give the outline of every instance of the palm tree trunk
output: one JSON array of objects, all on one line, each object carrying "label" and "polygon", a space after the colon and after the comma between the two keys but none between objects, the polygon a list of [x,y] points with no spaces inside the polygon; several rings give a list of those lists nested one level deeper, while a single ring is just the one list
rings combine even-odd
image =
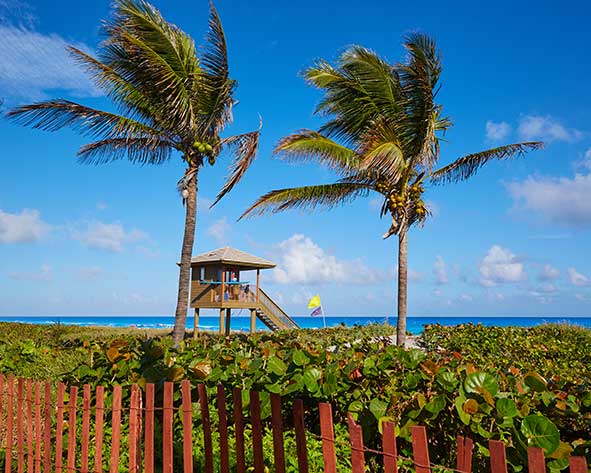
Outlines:
[{"label": "palm tree trunk", "polygon": [[406,339],[406,328],[407,306],[407,234],[406,229],[402,229],[399,233],[398,262],[398,305],[397,328],[397,345],[404,346]]},{"label": "palm tree trunk", "polygon": [[187,184],[188,195],[186,199],[186,208],[185,227],[181,253],[177,303],[175,315],[175,323],[172,336],[174,346],[178,347],[181,341],[184,339],[188,306],[190,279],[190,269],[195,235],[196,221],[197,172],[196,172]]}]

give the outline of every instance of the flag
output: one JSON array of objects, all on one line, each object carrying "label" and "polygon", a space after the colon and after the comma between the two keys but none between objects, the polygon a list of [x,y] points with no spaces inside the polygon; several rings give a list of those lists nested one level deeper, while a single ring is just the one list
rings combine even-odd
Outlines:
[{"label": "flag", "polygon": [[308,308],[311,309],[316,308],[321,306],[321,302],[320,297],[319,295],[315,295],[309,300],[308,304]]},{"label": "flag", "polygon": [[322,306],[319,306],[313,310],[310,315],[312,316],[316,316],[324,314],[322,312]]}]

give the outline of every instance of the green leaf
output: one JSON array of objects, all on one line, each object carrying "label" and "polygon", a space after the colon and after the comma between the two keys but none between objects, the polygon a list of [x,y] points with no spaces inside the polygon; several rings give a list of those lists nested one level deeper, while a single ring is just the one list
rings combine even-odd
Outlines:
[{"label": "green leaf", "polygon": [[309,361],[309,359],[305,354],[304,352],[300,350],[296,350],[293,354],[292,358],[294,363],[298,366],[302,366],[306,365]]},{"label": "green leaf", "polygon": [[533,446],[543,448],[546,455],[550,455],[558,448],[560,441],[560,435],[558,429],[554,423],[547,418],[541,415],[530,415],[523,419],[520,430],[526,438],[529,446]]},{"label": "green leaf", "polygon": [[377,420],[385,416],[388,406],[389,405],[385,402],[376,398],[371,400],[369,408],[372,413]]},{"label": "green leaf", "polygon": [[271,356],[268,361],[267,366],[270,371],[278,376],[281,376],[285,374],[287,370],[287,367],[285,363],[279,358],[275,356]]},{"label": "green leaf", "polygon": [[496,402],[496,407],[497,411],[501,417],[506,417],[510,418],[515,417],[518,413],[517,408],[513,400],[506,398],[499,398]]},{"label": "green leaf", "polygon": [[318,391],[319,387],[318,381],[319,381],[322,375],[321,371],[316,368],[309,368],[304,372],[303,379],[304,384],[309,391],[313,393]]},{"label": "green leaf", "polygon": [[446,404],[445,397],[445,396],[440,395],[442,396],[437,396],[433,398],[430,402],[425,405],[425,409],[433,414],[433,418],[437,416],[438,415],[440,411],[444,409]]},{"label": "green leaf", "polygon": [[467,375],[463,385],[467,393],[475,393],[484,395],[488,392],[491,396],[495,396],[498,392],[498,381],[491,375],[484,372],[475,372]]},{"label": "green leaf", "polygon": [[358,413],[362,411],[363,411],[364,407],[363,403],[360,401],[353,401],[349,406],[348,408],[348,412],[351,412]]},{"label": "green leaf", "polygon": [[542,392],[547,390],[547,382],[542,376],[535,372],[530,372],[525,375],[524,379],[524,383],[531,389],[537,392]]}]

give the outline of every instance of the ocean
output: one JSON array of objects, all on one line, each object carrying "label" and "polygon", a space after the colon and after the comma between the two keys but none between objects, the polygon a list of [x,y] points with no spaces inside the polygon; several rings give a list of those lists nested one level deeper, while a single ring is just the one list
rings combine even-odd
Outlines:
[{"label": "ocean", "polygon": [[[73,315],[63,316],[0,316],[0,321],[39,324],[54,324],[58,323],[82,326],[100,326],[123,327],[152,328],[172,328],[174,323],[174,316],[77,316]],[[420,334],[424,325],[439,323],[443,325],[455,325],[467,323],[478,323],[488,326],[513,326],[528,327],[546,323],[566,323],[591,328],[591,317],[441,317],[407,317],[407,330],[414,334]],[[373,323],[387,323],[396,324],[396,317],[358,316],[329,316],[325,318],[327,327],[343,325],[347,326],[362,325]],[[323,317],[295,316],[294,320],[301,328],[320,328],[324,326],[324,321]],[[249,316],[237,313],[232,315],[232,330],[241,331],[249,331]],[[216,330],[219,326],[219,320],[218,316],[200,315],[200,328],[206,330]],[[187,320],[188,329],[193,327],[192,313]],[[257,320],[257,329],[263,330],[267,327],[261,322]]]}]

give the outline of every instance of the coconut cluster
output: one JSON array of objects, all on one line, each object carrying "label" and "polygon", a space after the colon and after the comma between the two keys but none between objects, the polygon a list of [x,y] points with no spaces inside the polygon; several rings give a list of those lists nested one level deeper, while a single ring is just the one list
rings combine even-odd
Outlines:
[{"label": "coconut cluster", "polygon": [[204,142],[194,141],[192,145],[193,149],[199,152],[199,153],[208,157],[208,161],[211,166],[215,163],[214,147],[210,144]]}]

